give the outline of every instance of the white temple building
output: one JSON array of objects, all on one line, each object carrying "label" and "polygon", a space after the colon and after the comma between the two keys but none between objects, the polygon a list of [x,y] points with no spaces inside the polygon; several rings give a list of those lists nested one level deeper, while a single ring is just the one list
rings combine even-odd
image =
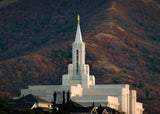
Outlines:
[{"label": "white temple building", "polygon": [[75,40],[73,43],[72,48],[72,64],[68,64],[68,74],[64,74],[62,78],[62,85],[41,85],[29,86],[28,89],[21,89],[21,96],[29,94],[33,94],[45,100],[49,101],[53,100],[53,95],[55,91],[57,94],[57,103],[61,104],[62,102],[62,95],[63,91],[68,92],[66,91],[70,91],[70,95],[71,99],[72,100],[84,106],[90,106],[94,103],[97,107],[101,104],[103,106],[107,106],[111,108],[113,108],[121,112],[125,112],[125,114],[142,114],[144,110],[143,108],[143,104],[136,101],[137,98],[135,90],[130,90],[128,84],[98,84],[100,85],[95,84],[95,78],[92,74],[91,76],[90,73],[89,65],[85,63],[85,44],[82,39],[81,31],[80,26],[80,20],[78,15],[78,23],[76,35]]}]

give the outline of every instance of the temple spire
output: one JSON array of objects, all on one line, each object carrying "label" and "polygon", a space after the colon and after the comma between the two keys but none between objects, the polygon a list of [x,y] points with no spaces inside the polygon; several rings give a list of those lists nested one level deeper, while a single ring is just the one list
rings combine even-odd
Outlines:
[{"label": "temple spire", "polygon": [[80,18],[79,14],[77,18],[78,22],[78,23],[76,35],[75,42],[79,43],[83,42],[82,39],[81,31],[80,26]]}]

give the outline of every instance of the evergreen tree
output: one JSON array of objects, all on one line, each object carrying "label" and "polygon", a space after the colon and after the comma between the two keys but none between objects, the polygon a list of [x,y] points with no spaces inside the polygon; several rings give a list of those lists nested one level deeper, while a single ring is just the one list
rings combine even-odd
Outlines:
[{"label": "evergreen tree", "polygon": [[71,101],[70,100],[70,91],[67,91],[67,102]]},{"label": "evergreen tree", "polygon": [[94,100],[92,106],[93,107],[95,107]]},{"label": "evergreen tree", "polygon": [[54,91],[54,105],[56,105],[57,95],[56,91],[55,93]]},{"label": "evergreen tree", "polygon": [[63,99],[62,104],[64,109],[65,101],[65,91],[63,91]]}]

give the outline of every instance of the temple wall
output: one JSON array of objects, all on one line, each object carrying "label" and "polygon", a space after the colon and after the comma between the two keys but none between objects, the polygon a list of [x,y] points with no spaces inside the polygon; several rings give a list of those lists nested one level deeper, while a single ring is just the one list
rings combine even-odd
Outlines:
[{"label": "temple wall", "polygon": [[81,96],[75,96],[77,97],[72,97],[72,100],[82,105],[87,107],[88,106],[92,106],[93,103],[93,101],[95,106],[101,106],[99,105],[105,106],[109,106],[107,107],[113,108],[117,110],[118,110],[119,102],[118,103],[118,98],[109,96],[85,96],[79,97]]},{"label": "temple wall", "polygon": [[130,93],[130,114],[137,114],[136,111],[136,91],[135,90],[131,90]]},{"label": "temple wall", "polygon": [[57,92],[57,103],[61,103],[62,99],[62,92],[65,91],[65,92],[70,91],[70,86],[53,85],[52,85],[39,85],[35,86],[29,86],[29,88],[27,89],[21,89],[21,97],[24,95],[32,94],[37,96],[41,98],[46,100],[46,101],[50,102],[54,100],[53,97],[54,92]]},{"label": "temple wall", "polygon": [[136,114],[143,114],[144,109],[143,108],[143,104],[142,103],[136,102]]},{"label": "temple wall", "polygon": [[71,92],[71,97],[78,96],[83,96],[83,92],[82,94],[83,89],[79,83],[77,86],[71,86],[71,90],[70,88]]},{"label": "temple wall", "polygon": [[84,96],[90,96],[94,95],[92,96],[97,95],[102,95],[107,96],[105,95],[114,96],[118,96],[122,95],[122,88],[123,86],[117,88],[112,85],[111,86],[109,85],[93,85],[89,86],[89,88],[84,88],[83,93]]},{"label": "temple wall", "polygon": [[115,97],[119,99],[119,104],[120,102],[119,109],[121,111],[126,112],[126,114],[129,114],[129,107],[130,109],[129,104],[129,85],[125,84],[119,84],[113,85],[115,84],[107,84],[105,85],[92,85],[88,87],[90,88],[84,88],[83,92],[83,96],[111,96]]},{"label": "temple wall", "polygon": [[118,110],[120,104],[118,100],[118,98],[109,96],[107,96],[108,104],[107,106],[114,109]]}]

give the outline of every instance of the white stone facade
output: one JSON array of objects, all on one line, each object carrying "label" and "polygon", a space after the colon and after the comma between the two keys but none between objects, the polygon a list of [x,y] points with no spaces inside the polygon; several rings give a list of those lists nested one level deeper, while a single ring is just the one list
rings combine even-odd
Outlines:
[{"label": "white stone facade", "polygon": [[72,64],[68,64],[68,74],[64,74],[62,78],[62,85],[43,85],[31,86],[30,85],[28,89],[21,89],[21,96],[26,95],[31,93],[39,97],[48,101],[54,101],[53,96],[54,92],[57,92],[57,103],[62,103],[62,92],[65,91],[65,92],[70,91],[70,95],[72,100],[84,106],[91,106],[94,102],[97,107],[101,104],[101,105],[110,107],[120,111],[120,112],[124,112],[127,114],[142,114],[144,109],[143,108],[143,104],[136,101],[136,91],[134,90],[130,90],[128,84],[113,84],[99,85],[95,85],[95,78],[92,74],[90,76],[89,65],[85,64],[85,45],[82,39],[80,27],[78,23],[77,30],[75,41],[72,46]]}]

